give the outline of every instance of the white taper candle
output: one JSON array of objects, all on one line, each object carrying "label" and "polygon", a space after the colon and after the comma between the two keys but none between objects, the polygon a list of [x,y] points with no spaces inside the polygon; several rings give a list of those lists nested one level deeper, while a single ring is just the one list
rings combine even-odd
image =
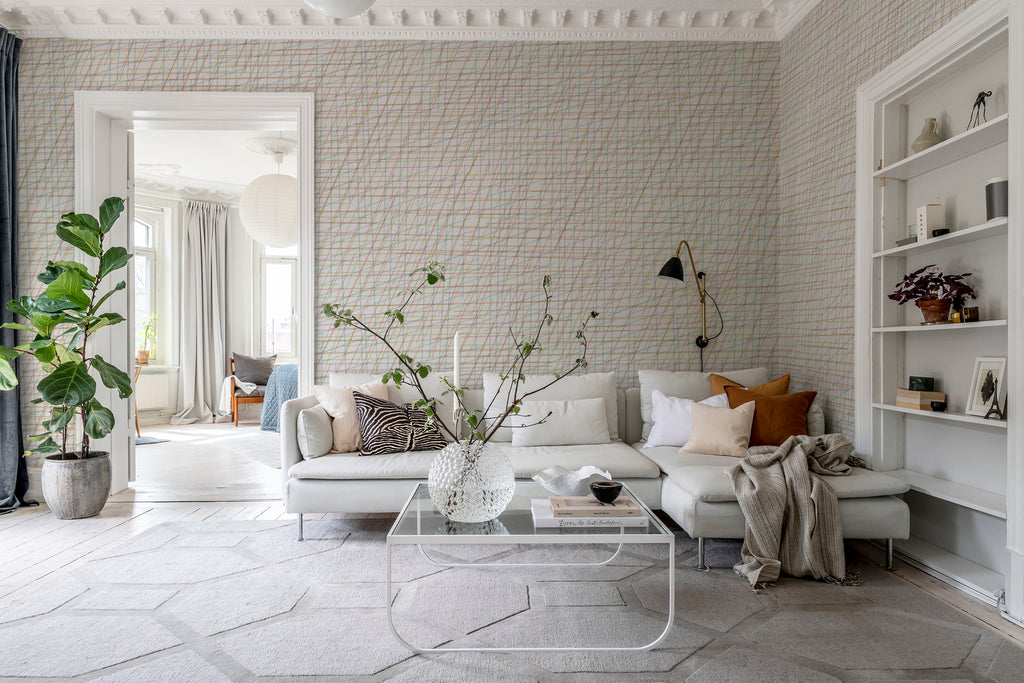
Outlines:
[{"label": "white taper candle", "polygon": [[453,382],[454,386],[457,388],[461,387],[460,380],[460,334],[457,330],[454,336],[454,359]]}]

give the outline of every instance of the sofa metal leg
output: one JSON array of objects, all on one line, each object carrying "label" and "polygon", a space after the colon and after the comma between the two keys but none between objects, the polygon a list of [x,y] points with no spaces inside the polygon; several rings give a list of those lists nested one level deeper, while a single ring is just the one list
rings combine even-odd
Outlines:
[{"label": "sofa metal leg", "polygon": [[894,566],[893,557],[893,539],[889,538],[890,539],[886,539],[886,549],[885,551],[886,555],[885,568],[888,570],[893,570]]},{"label": "sofa metal leg", "polygon": [[303,531],[303,514],[299,512],[297,516],[298,530],[298,536],[297,540],[301,542],[304,540]]},{"label": "sofa metal leg", "polygon": [[708,572],[710,568],[705,565],[705,540],[702,536],[697,539],[698,543],[698,551],[697,564],[695,567],[696,571]]}]

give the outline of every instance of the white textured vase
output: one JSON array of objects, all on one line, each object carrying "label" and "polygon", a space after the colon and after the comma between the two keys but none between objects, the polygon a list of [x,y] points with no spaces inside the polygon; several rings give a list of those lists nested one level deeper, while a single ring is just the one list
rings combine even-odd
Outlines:
[{"label": "white textured vase", "polygon": [[493,520],[503,512],[512,499],[515,486],[515,477],[512,463],[502,449],[489,444],[456,442],[448,445],[436,456],[431,465],[428,477],[429,494],[435,506],[447,518],[456,522],[478,523]]}]

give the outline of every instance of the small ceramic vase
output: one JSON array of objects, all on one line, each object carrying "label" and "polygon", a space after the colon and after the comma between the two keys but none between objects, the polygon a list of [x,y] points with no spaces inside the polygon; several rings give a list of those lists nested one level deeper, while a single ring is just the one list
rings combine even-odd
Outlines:
[{"label": "small ceramic vase", "polygon": [[937,123],[936,118],[926,118],[920,135],[911,144],[911,148],[915,154],[923,151],[943,141],[937,132]]}]

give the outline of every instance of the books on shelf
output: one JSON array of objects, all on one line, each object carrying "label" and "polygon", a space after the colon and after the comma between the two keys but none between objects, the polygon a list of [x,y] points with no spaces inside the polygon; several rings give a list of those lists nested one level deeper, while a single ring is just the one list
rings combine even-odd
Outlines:
[{"label": "books on shelf", "polygon": [[896,405],[899,407],[931,411],[932,409],[930,405],[932,401],[946,401],[946,396],[943,392],[933,391],[915,391],[907,389],[898,388],[896,394]]},{"label": "books on shelf", "polygon": [[549,499],[553,515],[558,518],[575,517],[643,517],[644,513],[634,501],[628,498],[622,497],[611,503],[603,503],[591,496],[554,496]]},{"label": "books on shelf", "polygon": [[648,516],[590,517],[555,517],[552,511],[551,501],[547,499],[531,499],[531,509],[535,528],[568,528],[599,527],[624,528],[648,528]]}]

